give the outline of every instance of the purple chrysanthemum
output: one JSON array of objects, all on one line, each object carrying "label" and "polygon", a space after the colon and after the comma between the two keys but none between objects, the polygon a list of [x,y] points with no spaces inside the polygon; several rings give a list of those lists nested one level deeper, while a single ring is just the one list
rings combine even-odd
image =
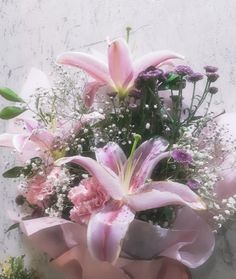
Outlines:
[{"label": "purple chrysanthemum", "polygon": [[216,87],[210,87],[208,91],[209,91],[210,94],[216,94],[218,92],[218,88]]},{"label": "purple chrysanthemum", "polygon": [[180,149],[177,149],[173,151],[171,155],[173,159],[177,162],[181,163],[185,163],[189,164],[193,161],[192,157],[189,153],[184,150]]},{"label": "purple chrysanthemum", "polygon": [[208,73],[214,73],[218,71],[218,68],[214,66],[210,66],[208,65],[204,67],[205,71]]},{"label": "purple chrysanthemum", "polygon": [[148,68],[144,71],[139,74],[139,78],[143,79],[141,80],[157,79],[161,80],[165,80],[165,78],[163,70],[155,68],[155,67],[152,66]]},{"label": "purple chrysanthemum", "polygon": [[187,187],[188,185],[190,189],[194,190],[198,190],[201,186],[199,182],[193,179],[189,179],[191,180],[188,180],[186,184],[187,184]]},{"label": "purple chrysanthemum", "polygon": [[189,66],[184,65],[180,65],[175,68],[175,73],[178,73],[176,74],[183,76],[190,75],[194,72],[193,71]]},{"label": "purple chrysanthemum", "polygon": [[215,82],[219,77],[220,76],[216,73],[207,73],[206,76],[207,76],[209,81],[211,82]]},{"label": "purple chrysanthemum", "polygon": [[187,80],[190,82],[196,82],[202,79],[203,79],[204,76],[200,73],[196,72],[197,73],[193,73],[187,76]]}]

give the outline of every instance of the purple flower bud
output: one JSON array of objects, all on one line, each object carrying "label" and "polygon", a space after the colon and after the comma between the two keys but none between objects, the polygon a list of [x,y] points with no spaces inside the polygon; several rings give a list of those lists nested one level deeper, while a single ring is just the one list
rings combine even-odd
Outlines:
[{"label": "purple flower bud", "polygon": [[200,73],[193,73],[187,76],[187,80],[190,82],[196,82],[202,79],[203,79],[204,76]]},{"label": "purple flower bud", "polygon": [[208,91],[210,94],[216,94],[218,92],[218,88],[216,87],[210,87]]},{"label": "purple flower bud", "polygon": [[206,76],[207,76],[209,81],[211,82],[215,82],[219,77],[220,76],[216,73],[207,73]]},{"label": "purple flower bud", "polygon": [[181,76],[191,75],[193,72],[193,70],[188,66],[184,65],[180,65],[176,67],[175,66],[175,70],[174,72]]},{"label": "purple flower bud", "polygon": [[210,66],[208,65],[203,68],[205,69],[207,73],[214,73],[218,71],[218,68],[214,66]]},{"label": "purple flower bud", "polygon": [[188,185],[190,189],[194,190],[198,190],[201,186],[199,182],[193,179],[189,179],[191,180],[188,180],[186,184],[187,184],[187,187]]},{"label": "purple flower bud", "polygon": [[193,160],[191,155],[187,152],[185,150],[177,149],[173,151],[172,152],[171,157],[177,162],[181,163],[185,163],[189,164],[192,163]]}]

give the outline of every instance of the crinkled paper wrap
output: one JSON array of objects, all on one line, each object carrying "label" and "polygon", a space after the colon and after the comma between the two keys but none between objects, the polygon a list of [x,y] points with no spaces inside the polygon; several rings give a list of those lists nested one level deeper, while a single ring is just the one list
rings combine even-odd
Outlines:
[{"label": "crinkled paper wrap", "polygon": [[[180,213],[175,222],[173,230],[164,229],[141,221],[134,221],[131,225],[124,241],[121,257],[114,263],[102,262],[98,261],[91,256],[87,248],[86,241],[86,227],[63,219],[46,217],[30,220],[21,221],[21,228],[24,233],[34,244],[39,249],[45,252],[53,259],[51,263],[68,275],[73,279],[93,279],[97,278],[110,279],[141,279],[145,278],[150,279],[189,279],[191,276],[186,266],[191,267],[196,267],[206,261],[212,252],[214,247],[214,237],[211,239],[205,237],[206,230],[211,228],[206,227],[206,223],[192,211],[185,207]],[[195,215],[195,220],[192,219],[194,213]],[[185,227],[180,223],[185,222]],[[188,221],[191,216],[192,222]],[[184,231],[180,229],[184,227]]]}]

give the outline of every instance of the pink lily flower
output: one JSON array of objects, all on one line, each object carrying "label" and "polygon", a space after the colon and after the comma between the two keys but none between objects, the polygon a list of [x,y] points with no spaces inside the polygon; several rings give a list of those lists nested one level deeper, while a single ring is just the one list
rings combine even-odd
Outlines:
[{"label": "pink lily flower", "polygon": [[93,256],[99,260],[103,261],[114,262],[119,256],[124,238],[131,222],[134,220],[136,212],[169,205],[184,205],[196,210],[202,210],[206,209],[205,205],[198,196],[185,185],[170,181],[159,181],[147,182],[151,175],[154,168],[158,162],[169,155],[169,152],[164,152],[169,144],[161,139],[151,139],[138,147],[136,151],[132,149],[130,157],[127,159],[121,148],[116,143],[109,143],[103,148],[96,149],[96,161],[88,157],[76,156],[59,159],[55,165],[61,165],[70,162],[76,163],[88,171],[106,191],[111,198],[100,211],[95,211],[90,218],[88,225],[87,238],[88,248]]},{"label": "pink lily flower", "polygon": [[178,58],[183,59],[183,56],[174,52],[166,50],[160,51],[155,51],[145,55],[138,59],[132,61],[129,48],[125,40],[121,38],[108,42],[108,62],[106,62],[97,57],[81,52],[66,52],[60,55],[57,59],[57,63],[73,66],[80,68],[87,72],[95,81],[89,82],[86,87],[85,91],[85,103],[88,107],[92,105],[95,95],[100,87],[107,85],[114,91],[117,92],[119,97],[122,98],[128,94],[128,93],[134,86],[135,79],[138,77],[139,73],[143,71],[150,66],[154,66],[158,67],[168,60]]},{"label": "pink lily flower", "polygon": [[63,123],[58,123],[57,127],[53,128],[42,127],[37,121],[31,118],[24,118],[17,120],[23,122],[22,132],[14,134],[15,133],[4,133],[0,135],[0,146],[5,147],[14,148],[19,155],[20,159],[24,162],[34,157],[38,157],[45,158],[49,162],[57,159],[64,156],[63,150],[61,151],[55,148],[55,144],[58,140],[59,137],[62,143],[68,140],[68,136],[70,136],[72,132],[78,133],[81,128],[85,125],[89,123],[103,119],[103,115],[97,112],[93,112],[88,114],[84,114],[78,122],[72,121],[66,121]]}]

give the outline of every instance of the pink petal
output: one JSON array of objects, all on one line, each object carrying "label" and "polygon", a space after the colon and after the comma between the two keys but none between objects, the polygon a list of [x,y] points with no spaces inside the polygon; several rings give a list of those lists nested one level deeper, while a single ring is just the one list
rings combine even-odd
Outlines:
[{"label": "pink petal", "polygon": [[[159,161],[169,156],[169,152],[165,153],[162,151],[165,151],[168,146],[168,142],[163,140],[164,139],[157,138],[159,139],[152,139],[145,142],[137,149],[132,160],[135,166],[131,180],[130,185],[130,189],[133,191],[137,190],[139,187],[143,185],[148,178],[150,178],[151,174],[152,174],[153,170]],[[125,167],[128,167],[128,163],[127,166]]]},{"label": "pink petal", "polygon": [[44,150],[50,150],[54,141],[54,135],[48,131],[41,129],[43,130],[39,130],[33,131],[33,132],[29,138],[29,139],[40,147]]},{"label": "pink petal", "polygon": [[10,148],[14,147],[13,142],[13,137],[15,136],[14,134],[4,133],[5,134],[1,134],[0,137],[0,146],[5,147],[12,147]]},{"label": "pink petal", "polygon": [[25,118],[23,119],[22,117],[22,121],[24,122],[24,125],[27,130],[27,131],[31,133],[31,132],[39,127],[39,122],[34,119],[30,118]]},{"label": "pink petal", "polygon": [[74,156],[72,157],[68,157],[62,158],[56,161],[55,163],[56,165],[60,165],[71,162],[79,165],[88,171],[99,183],[107,192],[113,199],[120,200],[122,199],[123,195],[119,181],[117,176],[111,171],[110,171],[102,166],[94,160],[88,157],[78,156]]},{"label": "pink petal", "polygon": [[12,148],[14,148],[21,154],[18,154],[18,158],[22,164],[23,161],[24,163],[28,160],[34,157],[41,157],[42,154],[39,154],[39,153],[36,149],[37,146],[32,142],[28,141],[29,137],[28,135],[14,134],[10,134],[7,133],[0,135],[0,146]]},{"label": "pink petal", "polygon": [[140,193],[129,195],[126,197],[127,201],[131,208],[132,208],[136,211],[141,211],[165,206],[170,205],[185,205],[190,207],[196,210],[205,210],[206,206],[197,194],[190,190],[188,186],[178,183],[174,182],[169,182],[162,181],[158,182],[154,182],[144,185],[143,189],[144,191]]},{"label": "pink petal", "polygon": [[24,135],[18,134],[20,135],[14,135],[13,139],[13,143],[14,147],[18,152],[22,152],[29,139],[30,135]]},{"label": "pink petal", "polygon": [[133,220],[136,215],[130,210],[128,206],[124,205],[121,206],[117,203],[110,203],[101,211],[91,217],[88,227],[87,236],[88,244],[88,248],[92,255],[99,260],[103,261],[114,262],[119,256],[121,249],[123,239],[128,229],[129,225]]},{"label": "pink petal", "polygon": [[118,144],[110,142],[105,146],[103,148],[99,148],[95,151],[97,162],[104,166],[109,168],[118,175],[121,168],[123,166],[127,159],[123,151],[119,146]]},{"label": "pink petal", "polygon": [[73,66],[83,69],[85,71],[92,77],[98,81],[104,84],[105,83],[110,83],[110,79],[107,66],[104,62],[93,56],[85,53],[77,52],[66,52],[62,54],[57,58],[57,63],[62,64]]},{"label": "pink petal", "polygon": [[84,94],[84,98],[85,106],[87,107],[91,107],[94,101],[95,97],[95,96],[97,92],[103,85],[102,83],[95,81],[93,82],[89,82],[85,85]]},{"label": "pink petal", "polygon": [[118,89],[124,87],[126,87],[133,77],[133,70],[130,51],[128,46],[124,39],[120,38],[111,42],[109,45],[108,52],[108,60],[110,76]]},{"label": "pink petal", "polygon": [[183,59],[185,58],[181,55],[171,51],[165,50],[161,51],[157,51],[149,53],[136,60],[134,64],[134,80],[138,75],[138,74],[146,69],[151,66],[158,66],[164,62],[170,59],[174,59],[176,58]]}]

